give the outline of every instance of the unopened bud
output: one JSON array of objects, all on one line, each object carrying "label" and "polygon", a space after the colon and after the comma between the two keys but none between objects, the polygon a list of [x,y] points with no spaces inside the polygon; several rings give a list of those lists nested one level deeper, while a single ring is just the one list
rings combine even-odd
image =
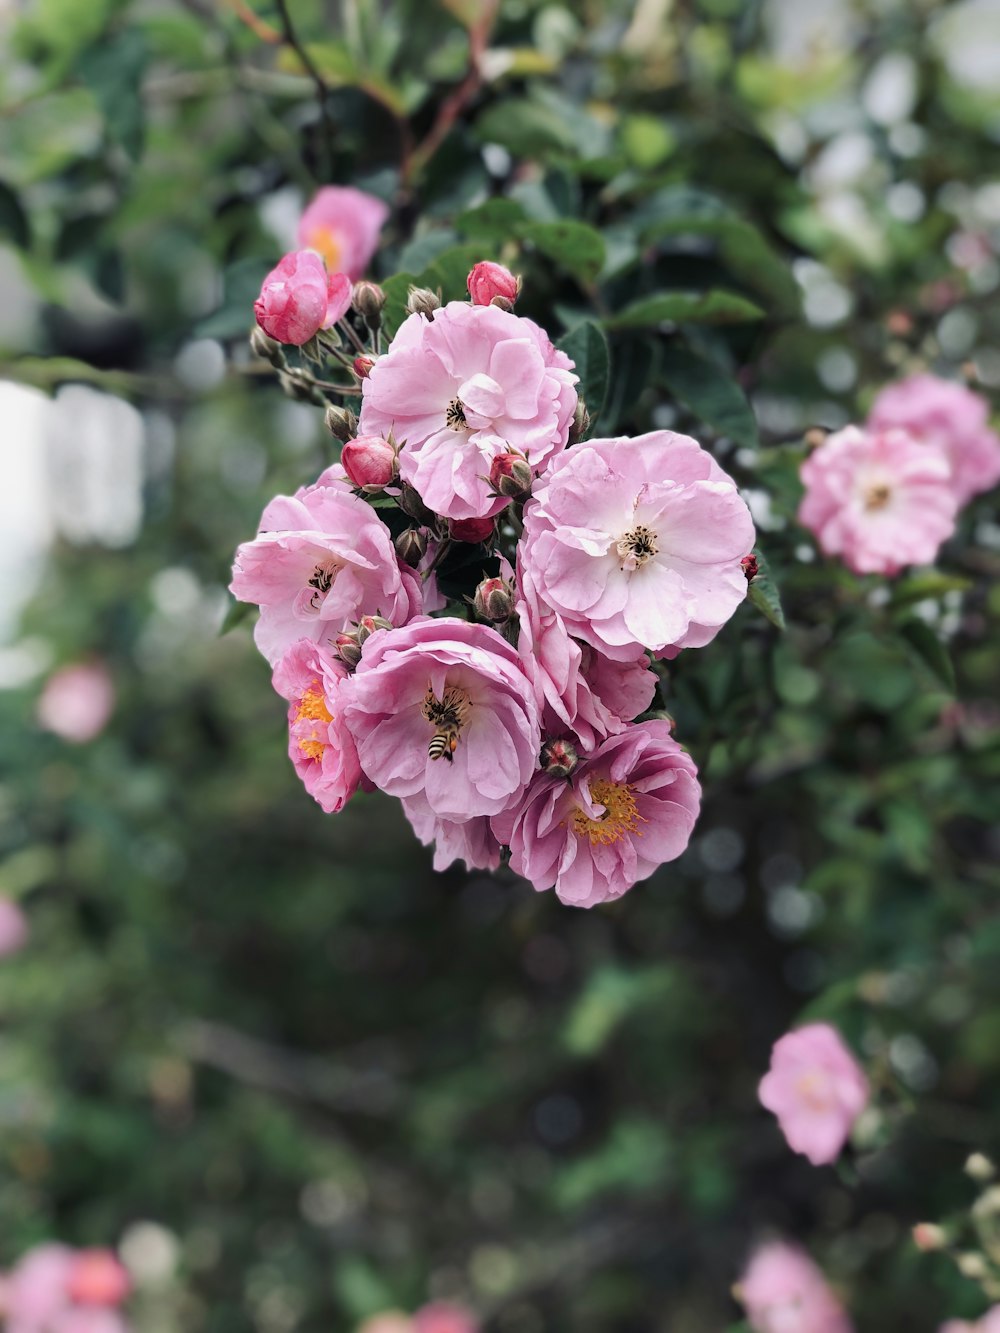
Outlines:
[{"label": "unopened bud", "polygon": [[943,1228],[937,1224],[927,1223],[919,1223],[914,1226],[911,1233],[915,1244],[922,1252],[930,1252],[944,1248],[947,1242],[946,1234]]},{"label": "unopened bud", "polygon": [[493,262],[483,261],[475,265],[468,275],[467,286],[472,302],[477,305],[494,305],[508,312],[512,310],[521,288],[521,280],[502,265]]},{"label": "unopened bud", "polygon": [[527,459],[521,454],[509,452],[497,455],[492,462],[489,475],[489,481],[494,493],[508,498],[518,500],[526,499],[531,493],[533,478],[532,469]]},{"label": "unopened bud", "polygon": [[470,518],[468,519],[453,519],[449,521],[449,534],[453,540],[473,544],[486,542],[491,538],[494,532],[495,525],[493,518]]},{"label": "unopened bud", "polygon": [[268,335],[264,331],[259,325],[255,325],[250,335],[250,346],[255,355],[270,362],[273,366],[277,367],[286,365],[284,353],[279,343]]},{"label": "unopened bud", "polygon": [[386,300],[386,294],[379,285],[370,281],[364,280],[354,284],[352,292],[352,306],[364,319],[369,329],[376,332],[381,324],[381,313]]},{"label": "unopened bud", "polygon": [[818,427],[813,427],[806,431],[804,436],[804,440],[807,446],[811,449],[817,448],[823,444],[827,437],[828,433],[824,428]]},{"label": "unopened bud", "polygon": [[975,1152],[968,1157],[964,1166],[965,1173],[972,1179],[979,1182],[986,1182],[994,1177],[996,1169],[992,1161],[984,1154],[980,1152]]},{"label": "unopened bud", "polygon": [[570,741],[560,738],[546,741],[541,750],[540,761],[543,771],[552,776],[559,777],[569,777],[577,765],[579,758],[576,748]]},{"label": "unopened bud", "polygon": [[359,379],[367,379],[375,362],[375,358],[367,355],[360,355],[353,361],[353,368],[356,375]]},{"label": "unopened bud", "polygon": [[758,560],[755,554],[751,553],[741,560],[741,566],[748,583],[758,575],[759,571],[759,567]]},{"label": "unopened bud", "polygon": [[336,438],[346,443],[356,435],[357,429],[357,419],[352,411],[346,408],[329,405],[326,410],[324,421],[327,430]]},{"label": "unopened bud", "polygon": [[569,445],[576,444],[590,431],[591,419],[585,401],[579,397],[569,432]]},{"label": "unopened bud", "polygon": [[357,623],[355,633],[358,637],[358,641],[363,644],[375,631],[382,629],[389,629],[393,628],[391,621],[379,615],[369,615],[361,618]]},{"label": "unopened bud", "polygon": [[965,1276],[974,1280],[980,1280],[988,1275],[988,1267],[984,1257],[979,1251],[967,1251],[958,1255],[956,1261],[959,1271]]},{"label": "unopened bud", "polygon": [[476,615],[481,619],[496,625],[503,624],[509,620],[514,611],[514,589],[510,582],[498,577],[491,577],[483,580],[478,586],[474,595],[473,604]]},{"label": "unopened bud", "polygon": [[382,616],[364,616],[358,621],[353,630],[340,632],[334,639],[333,643],[336,654],[350,670],[354,670],[361,660],[363,643],[378,629],[392,629],[392,623]]},{"label": "unopened bud", "polygon": [[428,509],[415,489],[409,483],[403,482],[401,486],[397,502],[401,510],[409,517],[422,526],[432,526],[435,522],[435,515]]},{"label": "unopened bud", "polygon": [[426,288],[410,287],[406,307],[408,314],[424,314],[429,318],[433,318],[434,312],[441,307],[441,299],[436,293]]},{"label": "unopened bud", "polygon": [[395,540],[395,548],[398,556],[406,564],[412,568],[416,568],[425,555],[427,547],[427,535],[425,529],[409,528],[399,534]]},{"label": "unopened bud", "polygon": [[354,486],[367,493],[374,493],[384,488],[398,477],[398,462],[397,451],[393,444],[379,436],[359,436],[345,441],[341,454],[341,462],[348,477]]}]

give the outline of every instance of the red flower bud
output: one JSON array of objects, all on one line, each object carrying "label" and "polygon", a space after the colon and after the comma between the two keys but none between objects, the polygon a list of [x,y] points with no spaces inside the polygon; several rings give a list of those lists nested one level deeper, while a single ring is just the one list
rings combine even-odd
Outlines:
[{"label": "red flower bud", "polygon": [[453,519],[449,521],[449,534],[453,540],[468,543],[485,543],[494,533],[494,520],[490,518],[470,518],[468,519]]},{"label": "red flower bud", "polygon": [[365,355],[360,355],[354,359],[353,367],[354,371],[359,379],[365,379],[369,376],[371,369],[375,363],[375,358]]},{"label": "red flower bud", "polygon": [[522,500],[530,496],[533,478],[531,467],[527,459],[520,454],[511,452],[497,455],[493,460],[489,475],[490,484],[496,493],[508,498]]},{"label": "red flower bud", "polygon": [[98,1249],[81,1250],[74,1256],[67,1280],[67,1293],[74,1304],[89,1306],[118,1306],[129,1293],[130,1283],[128,1275],[122,1264],[110,1250]]},{"label": "red flower bud", "polygon": [[542,748],[540,756],[541,767],[547,774],[558,777],[568,777],[573,771],[577,765],[579,756],[574,746],[570,741],[560,738],[546,741]]},{"label": "red flower bud", "polygon": [[396,450],[387,440],[377,436],[360,436],[345,443],[341,453],[341,462],[352,484],[365,492],[379,491],[398,477],[398,463]]},{"label": "red flower bud", "polygon": [[509,620],[514,610],[514,590],[510,582],[498,577],[492,577],[483,580],[477,587],[473,601],[474,610],[481,619],[499,625]]},{"label": "red flower bud", "polygon": [[486,306],[494,303],[495,298],[501,298],[496,303],[509,310],[520,294],[521,280],[500,264],[485,261],[476,264],[468,275],[467,284],[473,304]]},{"label": "red flower bud", "polygon": [[741,560],[741,566],[748,582],[752,580],[759,573],[759,569],[757,557],[752,553]]}]

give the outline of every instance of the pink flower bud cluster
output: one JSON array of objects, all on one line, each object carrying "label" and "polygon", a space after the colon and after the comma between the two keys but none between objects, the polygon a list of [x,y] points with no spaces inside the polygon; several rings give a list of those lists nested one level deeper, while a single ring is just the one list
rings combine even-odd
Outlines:
[{"label": "pink flower bud cluster", "polygon": [[[709,643],[745,599],[754,525],[733,481],[694,439],[668,431],[575,443],[574,425],[585,421],[573,364],[537,324],[512,312],[520,281],[499,265],[483,263],[469,274],[470,302],[420,305],[404,320],[385,351],[363,362],[359,419],[344,431],[341,461],[293,496],[277,496],[265,509],[257,536],[237,551],[231,591],[261,608],[254,635],[289,711],[289,752],[298,775],[325,811],[339,811],[360,787],[397,796],[420,841],[434,844],[434,864],[494,869],[508,848],[511,866],[538,890],[554,889],[565,903],[586,907],[615,899],[684,851],[699,812],[697,768],[662,717],[649,714],[659,680],[652,662]],[[469,569],[477,546],[482,560],[464,597],[454,593],[454,569]]]},{"label": "pink flower bud cluster", "polygon": [[826,437],[805,461],[800,472],[806,489],[798,520],[814,533],[824,554],[839,557],[854,573],[896,575],[905,567],[933,562],[942,543],[953,534],[959,509],[1000,482],[1000,437],[989,426],[986,400],[965,386],[927,374],[919,374],[881,390],[863,427],[850,426]]},{"label": "pink flower bud cluster", "polygon": [[126,1270],[112,1251],[104,1249],[75,1250],[61,1244],[45,1243],[31,1250],[0,1281],[0,1298],[6,1328],[22,1333],[129,1333],[129,1325],[119,1310],[132,1288]]}]

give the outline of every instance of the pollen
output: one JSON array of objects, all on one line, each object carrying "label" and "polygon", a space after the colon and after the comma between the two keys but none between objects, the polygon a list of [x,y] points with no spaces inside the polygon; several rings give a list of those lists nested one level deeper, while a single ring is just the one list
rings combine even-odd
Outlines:
[{"label": "pollen", "polygon": [[314,723],[312,729],[301,726],[298,742],[299,748],[305,757],[312,760],[321,760],[327,743],[323,738],[323,730],[333,720],[320,685],[316,680],[302,695],[297,706],[294,722],[297,727],[301,724]]},{"label": "pollen", "polygon": [[464,407],[459,398],[455,396],[446,407],[445,420],[446,427],[456,432],[467,429],[467,424]]},{"label": "pollen", "polygon": [[864,504],[867,511],[876,511],[882,509],[888,504],[891,494],[890,487],[884,483],[870,486],[864,493]]},{"label": "pollen", "polygon": [[590,783],[590,793],[594,802],[604,806],[604,814],[598,819],[591,818],[578,806],[571,814],[568,821],[569,826],[578,837],[588,836],[592,845],[613,845],[629,834],[642,835],[639,824],[647,821],[639,814],[633,789],[628,783],[619,783],[604,779],[599,779]]},{"label": "pollen", "polygon": [[639,525],[622,536],[617,542],[617,551],[622,560],[622,570],[633,570],[640,567],[658,553],[658,545],[655,532],[644,525]]},{"label": "pollen", "polygon": [[342,252],[342,248],[334,232],[328,227],[316,227],[309,232],[308,239],[308,248],[315,250],[321,255],[330,273],[337,273],[340,269]]}]

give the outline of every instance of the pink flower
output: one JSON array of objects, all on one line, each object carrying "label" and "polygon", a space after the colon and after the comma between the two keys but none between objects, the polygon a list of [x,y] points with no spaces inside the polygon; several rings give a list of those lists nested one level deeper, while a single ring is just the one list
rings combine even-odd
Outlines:
[{"label": "pink flower", "polygon": [[497,814],[520,794],[537,765],[540,737],[537,710],[517,655],[501,635],[489,627],[446,617],[416,620],[403,628],[377,632],[366,641],[357,671],[342,687],[341,699],[346,722],[355,737],[362,770],[379,790],[407,799],[410,818],[421,811],[458,824],[475,816]]},{"label": "pink flower", "polygon": [[972,1322],[961,1320],[950,1320],[940,1327],[938,1333],[1000,1333],[1000,1305],[995,1305],[981,1317],[978,1321]]},{"label": "pink flower", "polygon": [[68,1277],[67,1287],[70,1298],[75,1304],[95,1306],[112,1306],[121,1304],[129,1293],[131,1283],[126,1270],[113,1252],[106,1249],[89,1249],[76,1252]]},{"label": "pink flower", "polygon": [[443,871],[460,859],[468,869],[496,870],[500,862],[500,845],[493,834],[489,818],[483,815],[459,821],[445,820],[436,817],[420,799],[412,802],[404,799],[402,803],[405,814],[419,841],[426,846],[434,846],[433,867],[436,872]]},{"label": "pink flower", "polygon": [[875,399],[869,418],[869,428],[877,431],[900,427],[915,439],[938,447],[950,461],[952,472],[951,485],[959,505],[964,505],[975,495],[992,489],[1000,479],[1000,438],[988,425],[988,404],[984,398],[963,385],[928,374],[920,374],[884,388]]},{"label": "pink flower", "polygon": [[868,1083],[863,1071],[834,1028],[824,1023],[814,1023],[788,1033],[776,1042],[772,1052],[770,1069],[759,1085],[759,1097],[763,1105],[777,1116],[782,1132],[793,1151],[804,1154],[813,1165],[828,1164],[836,1159],[868,1100]]},{"label": "pink flower", "polygon": [[474,266],[467,278],[467,287],[473,303],[479,306],[487,306],[496,298],[511,305],[516,301],[520,291],[520,280],[502,265],[484,260]]},{"label": "pink flower", "polygon": [[449,535],[455,541],[472,544],[476,544],[486,542],[493,536],[495,525],[493,518],[481,518],[453,519],[449,520]]},{"label": "pink flower", "polygon": [[82,744],[94,739],[107,725],[114,707],[115,691],[109,672],[102,662],[78,663],[59,669],[47,681],[37,704],[37,719],[40,726],[71,743]]},{"label": "pink flower", "polygon": [[380,615],[396,624],[404,623],[421,609],[420,578],[397,558],[389,531],[368,503],[342,489],[337,475],[331,485],[318,483],[291,496],[276,496],[264,510],[257,539],[238,547],[230,590],[237,599],[258,604],[262,610],[254,633],[258,647],[273,666],[295,641],[307,637],[330,647],[337,634],[365,615]]},{"label": "pink flower", "polygon": [[29,934],[28,920],[18,904],[9,898],[0,896],[0,958],[7,957],[19,952],[26,944]]},{"label": "pink flower", "polygon": [[524,513],[525,530],[518,558],[530,570],[540,597],[562,617],[568,631],[617,661],[640,658],[644,647],[655,653],[708,643],[746,597],[747,584],[741,562],[754,542],[751,517],[732,480],[692,438],[658,430],[639,437],[588,441],[556,457],[542,476]]},{"label": "pink flower", "polygon": [[756,1333],[853,1333],[853,1326],[819,1269],[802,1249],[784,1242],[771,1242],[757,1250],[740,1280],[737,1293],[746,1310],[749,1322]]},{"label": "pink flower", "polygon": [[300,245],[319,252],[331,272],[338,271],[357,281],[362,275],[378,246],[381,231],[389,212],[387,205],[377,198],[353,187],[328,186],[319,190],[303,213],[299,223],[298,240]]},{"label": "pink flower", "polygon": [[569,780],[538,773],[518,804],[492,820],[494,835],[511,849],[511,867],[540,891],[554,886],[558,897],[567,904],[586,907],[618,898],[664,863],[674,859],[686,848],[700,807],[700,791],[695,764],[673,739],[667,721],[653,720],[631,726],[606,740],[580,762]]},{"label": "pink flower", "polygon": [[260,295],[253,306],[257,322],[269,336],[284,344],[301,345],[307,342],[321,330],[329,328],[345,314],[350,305],[352,288],[349,278],[342,272],[328,273],[321,258],[308,249],[286,255],[264,280]]},{"label": "pink flower", "polygon": [[289,702],[289,754],[296,771],[308,791],[327,813],[339,812],[357,789],[361,775],[354,739],[343,724],[340,697],[341,684],[348,674],[346,667],[308,638],[292,645],[282,657],[273,674],[274,689]]},{"label": "pink flower", "polygon": [[446,1302],[434,1302],[419,1309],[414,1316],[415,1326],[415,1333],[479,1333],[480,1325],[474,1315],[464,1307]]},{"label": "pink flower", "polygon": [[60,1244],[49,1243],[36,1246],[20,1260],[9,1275],[5,1292],[7,1327],[27,1333],[35,1333],[46,1326],[57,1314],[69,1306],[68,1283],[75,1257],[72,1250]]},{"label": "pink flower", "polygon": [[572,637],[561,617],[539,598],[531,570],[523,561],[517,573],[518,594],[515,608],[519,621],[518,651],[532,685],[541,716],[543,736],[560,736],[572,731],[585,750],[592,750],[599,740],[624,730],[625,725],[649,707],[656,689],[656,676],[648,669],[649,659],[644,656],[627,663],[613,661]]},{"label": "pink flower", "polygon": [[852,426],[831,435],[802,463],[801,476],[807,490],[797,513],[800,522],[814,534],[824,554],[839,556],[853,572],[895,575],[905,566],[933,561],[940,545],[954,530],[957,502],[952,488],[949,462],[938,448],[920,444],[903,430],[862,430]]},{"label": "pink flower", "polygon": [[400,466],[402,478],[413,485],[428,508],[453,520],[495,516],[509,501],[492,494],[488,479],[494,457],[515,450],[525,455],[535,470],[566,445],[577,400],[572,363],[535,323],[494,307],[452,302],[435,312],[433,320],[422,314],[411,315],[401,326],[388,352],[379,358],[364,381],[360,428],[363,433],[387,435],[391,429],[402,443]]},{"label": "pink flower", "polygon": [[380,490],[391,483],[398,475],[397,451],[388,441],[379,436],[360,436],[345,443],[341,453],[341,462],[345,472],[354,486],[360,489]]},{"label": "pink flower", "polygon": [[356,1328],[355,1333],[416,1333],[415,1326],[411,1317],[400,1311],[389,1310],[373,1315]]},{"label": "pink flower", "polygon": [[[130,1333],[130,1327],[118,1312],[109,1308],[77,1306],[61,1311],[41,1331],[35,1327],[23,1330],[23,1333]],[[19,1329],[14,1327],[8,1333],[19,1333]]]}]

